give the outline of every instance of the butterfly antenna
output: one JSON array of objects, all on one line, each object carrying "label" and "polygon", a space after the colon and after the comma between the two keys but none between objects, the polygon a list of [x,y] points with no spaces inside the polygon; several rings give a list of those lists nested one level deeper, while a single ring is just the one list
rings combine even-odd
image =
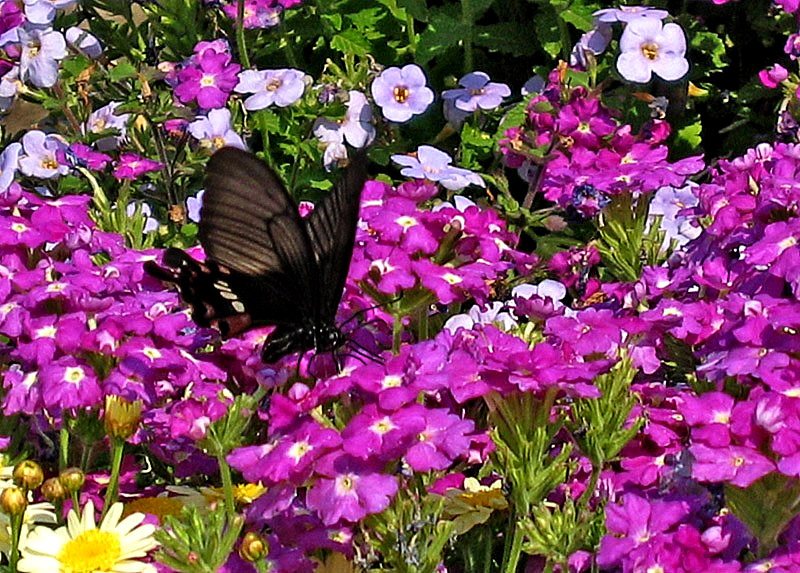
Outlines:
[{"label": "butterfly antenna", "polygon": [[354,339],[350,339],[348,342],[350,350],[357,353],[361,356],[368,358],[372,361],[382,364],[384,363],[384,359],[378,354],[367,348]]},{"label": "butterfly antenna", "polygon": [[338,327],[342,329],[353,321],[359,318],[368,312],[384,307],[399,301],[402,297],[402,293],[394,298],[386,302],[377,304],[361,310],[357,311],[349,318]]}]

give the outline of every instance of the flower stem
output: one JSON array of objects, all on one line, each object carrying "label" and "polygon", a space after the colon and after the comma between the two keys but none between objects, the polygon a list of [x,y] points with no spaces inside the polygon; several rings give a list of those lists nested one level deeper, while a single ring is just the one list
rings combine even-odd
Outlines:
[{"label": "flower stem", "polygon": [[[116,501],[119,487],[119,477],[124,447],[124,441],[117,438],[112,438],[112,449],[111,472],[109,484],[106,490],[102,515],[104,517],[112,504]],[[77,513],[77,508],[75,508]]]},{"label": "flower stem", "polygon": [[513,534],[511,543],[508,554],[504,556],[504,566],[501,568],[504,573],[516,573],[520,558],[523,540],[523,531],[519,526],[516,519],[513,519],[508,526],[513,527]]},{"label": "flower stem", "polygon": [[19,542],[24,515],[24,512],[22,512],[11,516],[11,545],[10,552],[8,556],[9,560],[9,570],[13,572],[17,571],[16,567],[19,557]]},{"label": "flower stem", "polygon": [[392,353],[395,355],[399,354],[399,352],[402,340],[403,325],[402,323],[403,317],[394,314],[393,319],[392,348]]},{"label": "flower stem", "polygon": [[69,432],[65,426],[60,429],[59,436],[59,472],[65,470],[68,466],[69,441],[70,437]]},{"label": "flower stem", "polygon": [[249,69],[251,65],[249,59],[247,52],[246,43],[244,33],[244,16],[245,0],[238,0],[236,23],[236,41],[240,60],[244,68]]},{"label": "flower stem", "polygon": [[232,480],[230,468],[225,459],[224,455],[218,455],[217,459],[219,466],[222,481],[226,510],[227,514],[232,517],[235,515],[235,507]]}]

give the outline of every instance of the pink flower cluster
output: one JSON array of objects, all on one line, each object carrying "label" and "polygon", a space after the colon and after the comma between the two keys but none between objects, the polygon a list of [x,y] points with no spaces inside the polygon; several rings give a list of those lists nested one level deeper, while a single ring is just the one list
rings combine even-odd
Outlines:
[{"label": "pink flower cluster", "polygon": [[630,125],[620,124],[612,110],[603,105],[598,97],[582,87],[571,88],[561,82],[560,71],[555,70],[541,94],[532,98],[528,105],[524,125],[508,129],[499,145],[507,165],[524,173],[530,165],[540,163],[542,157],[549,158],[539,187],[545,198],[565,208],[572,207],[588,217],[596,214],[612,196],[631,193],[648,194],[666,185],[681,187],[689,176],[703,169],[702,157],[691,157],[672,163],[667,160],[668,148],[664,143],[671,132],[665,121],[650,120],[637,135],[633,133]]}]

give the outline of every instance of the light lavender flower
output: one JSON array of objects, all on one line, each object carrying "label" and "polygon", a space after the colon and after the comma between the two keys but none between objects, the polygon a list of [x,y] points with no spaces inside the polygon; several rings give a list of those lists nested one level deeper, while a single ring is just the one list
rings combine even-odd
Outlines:
[{"label": "light lavender flower", "polygon": [[657,217],[661,217],[660,229],[666,234],[662,246],[662,250],[667,250],[673,240],[679,248],[701,235],[702,227],[697,222],[697,218],[683,211],[698,206],[699,200],[692,189],[698,185],[691,183],[682,188],[676,188],[669,186],[662,187],[655,193],[650,204],[648,216],[649,224]]},{"label": "light lavender flower", "polygon": [[139,210],[139,214],[145,218],[145,223],[143,231],[145,234],[155,232],[159,226],[158,220],[149,216],[152,214],[151,209],[147,203],[130,202],[126,207],[126,213],[129,218],[134,217],[138,206]]},{"label": "light lavender flower", "polygon": [[6,111],[11,107],[17,96],[25,86],[19,78],[19,66],[13,66],[0,80],[0,111]]},{"label": "light lavender flower", "polygon": [[25,83],[29,82],[37,87],[47,88],[55,85],[58,77],[59,63],[67,54],[65,39],[60,32],[49,29],[20,29],[18,35],[21,46],[20,63],[20,77]]},{"label": "light lavender flower", "polygon": [[677,80],[685,76],[689,69],[689,64],[685,57],[686,49],[686,37],[681,27],[673,23],[663,24],[660,20],[651,18],[640,18],[627,24],[620,39],[620,53],[616,65],[619,72],[626,80],[638,83],[648,83],[653,73],[668,81]]},{"label": "light lavender flower", "polygon": [[274,104],[280,107],[286,107],[293,104],[301,98],[305,90],[305,73],[295,69],[277,69],[275,70],[246,70],[238,74],[239,82],[234,89],[237,93],[252,94],[244,102],[245,109],[252,111],[263,109]]},{"label": "light lavender flower", "polygon": [[66,151],[67,147],[66,143],[60,136],[53,134],[46,134],[38,129],[26,132],[22,139],[22,145],[25,155],[19,159],[19,169],[26,175],[46,179],[57,177],[67,174],[69,170],[68,166],[60,164],[58,160],[58,153]]},{"label": "light lavender flower", "polygon": [[198,116],[196,120],[188,125],[188,132],[199,141],[202,146],[214,151],[225,146],[230,146],[245,149],[245,145],[241,137],[232,128],[230,109],[225,108],[209,110],[208,116]]},{"label": "light lavender flower", "polygon": [[24,10],[27,21],[33,24],[42,25],[51,24],[56,16],[56,11],[60,9],[65,9],[77,4],[77,0],[23,0],[24,4]]},{"label": "light lavender flower", "polygon": [[186,201],[187,205],[187,215],[190,220],[196,223],[200,221],[200,214],[203,202],[203,197],[206,190],[200,190],[194,197],[188,197]]},{"label": "light lavender flower", "polygon": [[506,84],[491,82],[489,77],[485,72],[476,71],[464,75],[459,81],[461,88],[443,91],[442,96],[445,100],[452,100],[456,108],[468,112],[474,112],[478,109],[489,110],[495,109],[501,104],[503,99],[511,94],[511,90]]},{"label": "light lavender flower", "polygon": [[646,18],[661,20],[665,19],[670,14],[666,11],[645,6],[622,6],[618,8],[610,8],[598,10],[593,13],[594,19],[598,22],[610,23],[619,22],[629,23],[635,20]]},{"label": "light lavender flower", "polygon": [[433,91],[426,86],[427,82],[424,73],[420,67],[410,63],[402,68],[392,67],[385,69],[373,82],[371,86],[371,93],[376,104],[381,107],[384,117],[390,121],[399,122],[404,122],[408,120],[414,115],[423,113],[433,101],[434,97]]},{"label": "light lavender flower", "polygon": [[103,48],[99,40],[93,35],[87,31],[75,26],[67,29],[65,33],[66,40],[69,45],[82,54],[92,59],[98,58],[103,52]]},{"label": "light lavender flower", "polygon": [[474,305],[465,313],[452,316],[445,322],[443,328],[454,334],[461,328],[469,330],[475,325],[493,324],[505,331],[509,331],[517,325],[518,323],[507,310],[507,305],[499,301],[494,301],[486,307],[482,307]]},{"label": "light lavender flower", "polygon": [[22,147],[20,143],[15,142],[8,145],[0,154],[0,195],[5,194],[13,182],[17,170],[19,165],[19,157]]},{"label": "light lavender flower", "polygon": [[521,94],[525,96],[536,93],[536,94],[541,93],[544,89],[546,82],[544,78],[537,74],[527,80],[521,89]]},{"label": "light lavender flower", "polygon": [[588,55],[596,56],[601,54],[605,51],[613,36],[613,29],[610,24],[602,22],[598,22],[595,28],[583,34],[578,42],[573,48],[570,55],[570,65],[575,66],[580,66],[586,68],[588,63]]},{"label": "light lavender flower", "polygon": [[364,94],[354,89],[349,92],[349,97],[346,114],[340,128],[345,140],[351,145],[356,148],[362,148],[369,144],[374,140],[376,133],[375,127],[372,123],[373,117],[371,108]]},{"label": "light lavender flower", "polygon": [[313,133],[324,146],[323,164],[327,170],[330,170],[336,165],[347,159],[347,150],[344,144],[344,136],[340,124],[324,118],[320,118],[315,121]]},{"label": "light lavender flower", "polygon": [[122,141],[125,137],[130,114],[115,114],[116,110],[121,104],[121,102],[110,102],[110,103],[96,110],[90,114],[84,127],[85,132],[94,133],[103,133],[109,130],[116,130],[119,134],[114,138],[118,141]]},{"label": "light lavender flower", "polygon": [[484,180],[478,175],[468,170],[452,166],[452,159],[448,154],[434,147],[423,145],[418,148],[416,156],[398,154],[391,157],[394,162],[402,166],[401,174],[407,177],[428,180],[437,182],[449,190],[458,190],[473,184],[485,188]]}]

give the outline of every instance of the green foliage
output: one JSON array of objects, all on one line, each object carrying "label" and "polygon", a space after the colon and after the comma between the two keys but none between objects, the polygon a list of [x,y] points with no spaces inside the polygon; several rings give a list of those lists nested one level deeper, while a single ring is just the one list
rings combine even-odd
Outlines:
[{"label": "green foliage", "polygon": [[156,532],[155,536],[161,546],[155,557],[158,561],[178,572],[187,573],[216,573],[228,558],[238,538],[244,523],[244,517],[237,515],[232,517],[228,515],[220,504],[218,507],[206,511],[190,506],[184,507],[179,517],[167,516],[163,527]]}]

